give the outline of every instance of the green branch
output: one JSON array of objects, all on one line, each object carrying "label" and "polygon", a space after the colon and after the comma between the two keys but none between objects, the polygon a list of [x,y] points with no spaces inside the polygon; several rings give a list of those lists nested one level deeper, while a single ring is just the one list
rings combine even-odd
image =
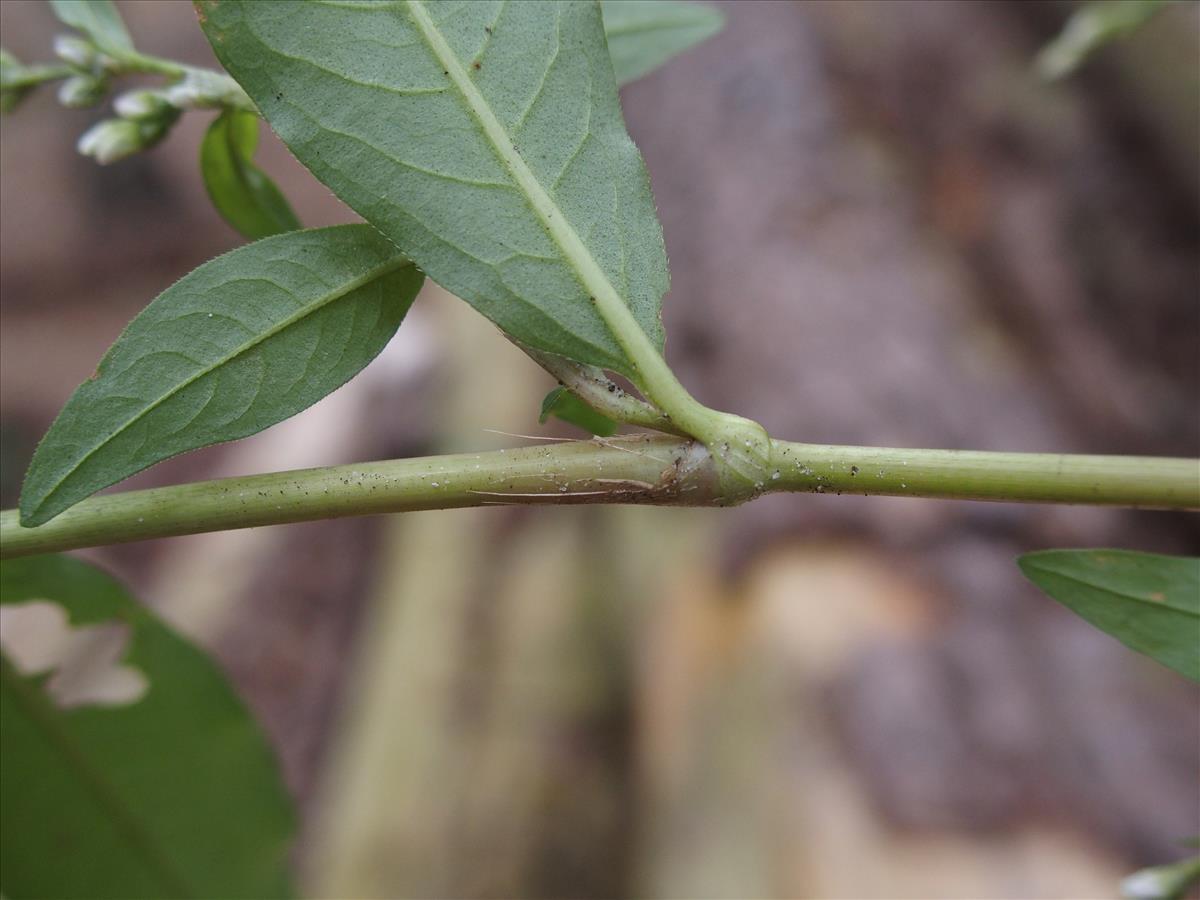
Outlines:
[{"label": "green branch", "polygon": [[803,491],[1017,502],[1083,504],[1187,510],[1200,510],[1200,459],[1077,455],[885,448],[805,444],[775,441],[773,445],[773,474],[769,490]]},{"label": "green branch", "polygon": [[[744,497],[725,495],[718,467],[702,443],[663,436],[642,436],[608,440],[576,441],[494,452],[396,460],[250,476],[98,496],[82,501],[39,528],[22,528],[15,510],[0,512],[0,558],[180,535],[348,516],[493,505],[617,503],[701,506],[728,505]],[[1098,504],[1194,510],[1200,508],[1200,460],[904,449],[817,445],[771,441],[770,474],[756,489],[760,494],[775,491],[933,497],[1018,502]]]}]

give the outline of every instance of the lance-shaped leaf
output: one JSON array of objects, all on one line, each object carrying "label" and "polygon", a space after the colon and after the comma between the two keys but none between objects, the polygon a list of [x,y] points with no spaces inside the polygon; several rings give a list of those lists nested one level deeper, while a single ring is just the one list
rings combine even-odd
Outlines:
[{"label": "lance-shaped leaf", "polygon": [[258,140],[259,119],[254,113],[230,108],[224,111],[213,120],[201,144],[200,162],[203,179],[213,205],[225,220],[244,237],[253,240],[300,228],[300,223],[279,189],[252,161]]},{"label": "lance-shaped leaf", "polygon": [[90,494],[180,452],[251,435],[308,407],[350,379],[378,354],[399,326],[421,284],[422,276],[387,240],[365,224],[286,233],[242,247],[206,263],[165,291],[134,319],[100,363],[96,373],[73,394],[37,449],[22,488],[20,511],[23,525],[39,525]]},{"label": "lance-shaped leaf", "polygon": [[50,0],[50,5],[56,17],[61,21],[87,35],[100,50],[112,53],[134,50],[132,40],[114,3],[109,0]]},{"label": "lance-shaped leaf", "polygon": [[286,863],[295,820],[274,759],[260,731],[219,671],[201,652],[166,627],[105,574],[79,561],[60,556],[45,556],[0,563],[0,599],[6,655],[0,661],[0,892],[6,897],[280,897],[289,893]]},{"label": "lance-shaped leaf", "polygon": [[641,77],[680,53],[716,34],[721,29],[724,20],[720,11],[700,4],[671,0],[602,0],[603,19],[617,83],[623,85]]},{"label": "lance-shaped leaf", "polygon": [[444,287],[466,300],[522,343],[581,362],[636,374],[589,298],[601,294],[624,301],[649,337],[661,346],[660,303],[668,281],[664,247],[644,165],[624,126],[598,5],[585,2],[506,2],[288,3],[203,0],[198,5],[206,34],[220,60],[251,96],[265,117],[301,162]]},{"label": "lance-shaped leaf", "polygon": [[1049,550],[1022,555],[1018,561],[1023,573],[1048,594],[1097,627],[1134,649],[1194,680],[1200,682],[1200,559],[1167,556],[1117,550]]}]

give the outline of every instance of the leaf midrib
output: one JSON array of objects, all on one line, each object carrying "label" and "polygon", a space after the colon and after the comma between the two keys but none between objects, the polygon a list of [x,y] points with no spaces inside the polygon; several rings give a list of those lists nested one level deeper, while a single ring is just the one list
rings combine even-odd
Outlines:
[{"label": "leaf midrib", "polygon": [[600,315],[635,370],[641,371],[640,361],[647,352],[657,354],[635,317],[558,206],[517,151],[512,139],[470,76],[466,67],[449,45],[421,0],[407,0],[407,9],[416,28],[461,96],[503,165],[509,170],[520,191],[594,302]]},{"label": "leaf midrib", "polygon": [[36,507],[31,512],[31,516],[44,507],[71,476],[104,447],[151,412],[192,384],[250,351],[328,305],[377,279],[412,263],[405,257],[400,256],[375,267],[337,289],[314,300],[266,331],[254,337],[173,387],[140,410],[117,429],[106,435],[65,471],[43,495]]}]

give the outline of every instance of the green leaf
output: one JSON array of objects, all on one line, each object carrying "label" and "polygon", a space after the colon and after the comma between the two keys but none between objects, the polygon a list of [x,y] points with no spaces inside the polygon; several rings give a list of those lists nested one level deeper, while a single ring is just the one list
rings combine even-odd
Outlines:
[{"label": "green leaf", "polygon": [[1118,550],[1049,550],[1022,555],[1017,562],[1026,576],[1055,599],[1134,650],[1147,655],[1191,679],[1200,682],[1200,559],[1166,556]]},{"label": "green leaf", "polygon": [[386,239],[364,224],[277,234],[207,262],[169,288],[136,317],[99,364],[96,374],[74,393],[34,454],[21,494],[21,524],[39,525],[88,495],[175,454],[253,434],[308,407],[350,379],[380,352],[399,326],[421,284],[422,276]]},{"label": "green leaf", "polygon": [[100,50],[119,53],[133,51],[133,42],[114,3],[109,0],[50,0],[51,9],[59,20],[87,35]]},{"label": "green leaf", "polygon": [[576,397],[564,387],[559,386],[549,392],[543,400],[538,423],[545,423],[551,415],[582,429],[593,435],[604,437],[612,436],[617,430],[617,423],[594,410]]},{"label": "green leaf", "polygon": [[201,144],[200,161],[204,182],[214,206],[226,221],[246,238],[253,240],[300,228],[300,223],[277,186],[252,162],[258,139],[259,119],[253,113],[227,108],[211,124]]},{"label": "green leaf", "polygon": [[603,19],[617,84],[624,85],[659,67],[671,58],[714,35],[722,29],[724,18],[720,11],[703,5],[673,0],[602,0]]},{"label": "green leaf", "polygon": [[[92,668],[84,683],[97,690],[98,676],[126,675],[118,685],[141,685],[139,690],[68,704],[54,690],[56,675],[44,669],[54,661],[44,660],[29,673],[19,672],[20,654],[0,658],[0,891],[6,897],[280,897],[289,893],[285,859],[294,828],[293,813],[273,756],[256,725],[212,661],[135,602],[116,581],[87,564],[62,556],[43,556],[0,563],[0,600],[6,614],[48,613],[50,622],[88,631],[75,633],[97,659],[102,625],[125,649],[101,673]],[[3,631],[9,650],[20,649],[8,618]]]},{"label": "green leaf", "polygon": [[1037,68],[1042,77],[1051,80],[1064,77],[1075,71],[1095,52],[1106,44],[1133,32],[1143,25],[1167,4],[1168,0],[1101,0],[1084,5],[1073,13],[1060,34],[1038,54]]},{"label": "green leaf", "polygon": [[650,339],[661,348],[660,304],[668,283],[665,252],[644,165],[625,129],[597,4],[573,2],[418,2],[367,4],[336,2],[287,3],[202,0],[198,5],[206,34],[221,62],[248,92],[271,125],[302,163],[437,281],[528,346],[635,376],[632,366],[589,299],[603,293],[605,302],[625,303]]}]

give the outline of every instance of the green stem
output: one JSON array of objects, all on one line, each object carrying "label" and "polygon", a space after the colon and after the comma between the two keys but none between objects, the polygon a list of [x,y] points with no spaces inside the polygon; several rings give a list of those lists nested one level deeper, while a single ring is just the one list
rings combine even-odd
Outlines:
[{"label": "green stem", "polygon": [[63,79],[72,76],[76,72],[67,65],[34,65],[22,67],[18,76],[4,80],[0,85],[5,89],[19,90],[34,87],[48,81]]},{"label": "green stem", "polygon": [[[226,74],[209,69],[196,67],[132,50],[104,50],[104,54],[114,62],[107,70],[107,74],[118,77],[134,74],[150,74],[164,77],[173,84],[186,83],[194,89],[186,105],[193,108],[236,108],[259,114],[257,107],[237,82]],[[0,86],[7,90],[23,90],[50,81],[68,78],[79,73],[69,65],[42,65],[21,66],[20,76],[7,78]]]},{"label": "green stem", "polygon": [[[710,453],[699,442],[649,435],[629,438],[572,442],[495,452],[388,461],[251,476],[106,495],[86,499],[37,529],[20,527],[16,511],[0,512],[0,558],[171,536],[348,516],[504,504],[627,503],[702,506],[728,505],[746,497],[740,490],[731,496]],[[933,497],[1021,502],[1099,504],[1194,510],[1200,508],[1200,460],[904,449],[817,445],[771,441],[768,476],[759,492],[780,491]]]},{"label": "green stem", "polygon": [[186,105],[193,108],[236,108],[260,115],[257,107],[243,89],[231,76],[212,70],[188,65],[134,51],[128,51],[116,57],[120,67],[118,74],[154,74],[166,77],[171,83],[183,83],[194,88],[193,94]]},{"label": "green stem", "polygon": [[[171,60],[138,52],[134,50],[129,50],[113,56],[120,64],[120,74],[130,74],[134,73],[162,75],[170,79],[182,78],[191,67]],[[113,54],[113,50],[104,52]]]},{"label": "green stem", "polygon": [[775,441],[773,445],[772,471],[767,489],[773,491],[801,491],[1020,502],[1086,504],[1200,510],[1200,459],[1076,455],[886,448],[807,444]]}]

